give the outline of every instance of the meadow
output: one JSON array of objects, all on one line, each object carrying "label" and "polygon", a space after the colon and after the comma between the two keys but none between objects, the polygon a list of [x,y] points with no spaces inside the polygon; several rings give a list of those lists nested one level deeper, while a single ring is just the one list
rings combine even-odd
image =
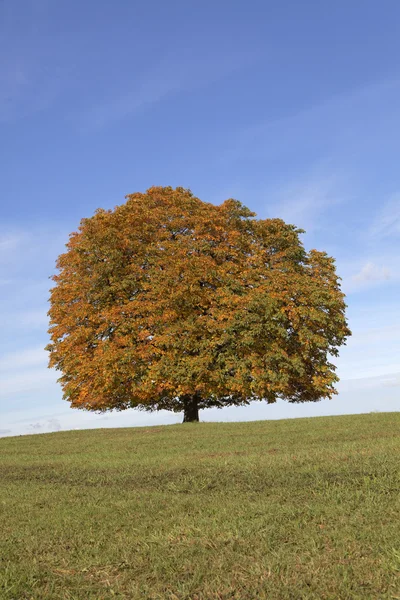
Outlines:
[{"label": "meadow", "polygon": [[0,439],[0,600],[101,600],[116,599],[181,600],[400,599],[400,413],[377,414],[240,423],[206,423],[134,428],[75,431]]}]

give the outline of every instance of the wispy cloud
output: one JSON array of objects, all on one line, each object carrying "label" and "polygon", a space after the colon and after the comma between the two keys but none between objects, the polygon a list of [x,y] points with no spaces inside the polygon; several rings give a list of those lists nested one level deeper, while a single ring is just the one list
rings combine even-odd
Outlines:
[{"label": "wispy cloud", "polygon": [[49,320],[47,313],[48,308],[47,306],[42,309],[34,310],[21,311],[18,316],[19,327],[34,329],[39,328],[47,329],[48,324]]},{"label": "wispy cloud", "polygon": [[0,372],[15,370],[21,371],[23,369],[40,366],[47,366],[48,356],[47,352],[41,346],[37,347],[26,349],[20,351],[7,353],[0,358]]},{"label": "wispy cloud", "polygon": [[142,75],[129,81],[124,81],[124,85],[117,86],[117,91],[110,97],[106,98],[91,106],[81,117],[83,129],[97,129],[136,113],[147,106],[156,103],[170,95],[194,90],[214,82],[247,65],[254,59],[254,54],[250,52],[233,52],[224,55],[220,53],[211,60],[209,56],[203,55],[192,56],[188,55],[174,55],[168,54],[159,62]]},{"label": "wispy cloud", "polygon": [[[49,321],[47,314],[48,306],[46,303],[48,295],[47,287],[36,300],[42,305],[42,308],[33,309],[7,310],[4,307],[0,313],[0,325],[5,332],[6,330],[9,336],[12,330],[16,335],[27,334],[30,332],[38,331],[47,332]],[[32,298],[32,302],[35,302],[36,298]],[[29,285],[25,286],[29,289]]]},{"label": "wispy cloud", "polygon": [[45,395],[54,392],[59,396],[59,390],[56,384],[57,374],[52,371],[46,369],[45,364],[42,367],[32,368],[21,371],[17,369],[13,369],[12,373],[8,373],[1,377],[0,399],[10,398],[20,394],[31,394],[40,390]]},{"label": "wispy cloud", "polygon": [[[46,227],[33,225],[29,227],[1,227],[0,232],[0,284],[13,286],[9,291],[10,308],[15,309],[21,306],[23,300],[26,304],[26,311],[33,315],[32,311],[41,310],[32,303],[38,295],[46,300],[51,283],[48,277],[54,272],[56,256],[65,250],[65,244],[68,240],[68,233],[64,224],[56,223],[49,223]],[[6,298],[0,297],[1,312],[4,316],[6,311],[4,302]]]},{"label": "wispy cloud", "polygon": [[0,263],[8,262],[13,253],[17,248],[21,246],[25,238],[24,234],[21,232],[4,232],[0,234]]},{"label": "wispy cloud", "polygon": [[53,395],[60,396],[60,390],[56,382],[58,375],[57,371],[47,369],[48,359],[48,355],[44,348],[39,346],[28,348],[23,348],[18,351],[9,352],[3,355],[0,359],[0,377],[1,381],[0,390],[0,400],[5,401],[6,399],[13,398],[21,394],[27,394],[32,395],[37,392],[42,392],[44,396],[49,395]]},{"label": "wispy cloud", "polygon": [[[340,349],[340,358],[335,360],[338,367],[338,374],[343,379],[368,378],[381,376],[385,377],[400,371],[400,355],[398,342],[400,334],[400,325],[398,313],[393,314],[389,311],[388,315],[382,314],[380,320],[381,324],[377,326],[368,326],[368,313],[359,318],[350,318],[350,324],[353,334],[349,339],[345,347]],[[377,308],[373,307],[369,312],[371,316],[369,320],[373,322]]]},{"label": "wispy cloud", "polygon": [[[58,39],[49,40],[48,14],[49,4],[42,0],[14,2],[5,1],[0,2],[0,122],[8,122],[30,115],[51,105],[60,95],[63,89],[68,85],[70,68],[67,63]],[[48,52],[45,41],[52,41],[52,52]]]},{"label": "wispy cloud", "polygon": [[52,273],[55,257],[63,249],[68,234],[63,233],[65,225],[49,224],[45,227],[32,225],[29,229],[17,229],[1,230],[0,261],[0,276],[9,281],[8,293],[0,295],[0,325],[4,334],[0,342],[0,411],[5,407],[17,406],[23,398],[29,402],[36,396],[41,403],[62,397],[60,388],[56,383],[59,374],[47,368],[48,357],[44,347],[47,342],[47,332],[48,320],[47,316],[50,282],[47,276]]},{"label": "wispy cloud", "polygon": [[222,163],[230,163],[246,156],[247,160],[255,158],[272,159],[276,160],[284,156],[290,160],[295,153],[297,160],[301,161],[303,154],[324,157],[338,156],[338,161],[343,156],[347,157],[355,152],[363,152],[370,148],[375,149],[379,140],[386,144],[392,137],[392,132],[400,123],[400,115],[397,107],[400,96],[400,79],[384,79],[338,94],[332,95],[324,101],[279,117],[256,123],[236,134],[220,159]]},{"label": "wispy cloud", "polygon": [[180,90],[183,84],[178,77],[170,78],[153,75],[143,82],[130,92],[122,92],[119,96],[91,107],[88,112],[84,112],[81,118],[85,130],[101,128],[113,122],[120,120],[129,115],[133,115],[142,108],[146,106],[157,102],[166,96]]},{"label": "wispy cloud", "polygon": [[[105,16],[108,12],[115,19],[115,11],[105,5],[100,7],[94,23],[90,11],[76,9],[79,23],[71,28],[68,22],[64,28],[58,20],[63,18],[57,3],[40,0],[21,0],[17,2],[8,0],[0,3],[0,121],[9,122],[55,105],[81,130],[100,128],[137,112],[146,106],[178,92],[193,90],[213,82],[259,58],[259,51],[250,49],[249,44],[237,39],[228,40],[222,47],[220,36],[207,36],[207,44],[200,32],[182,30],[171,45],[169,26],[154,36],[142,38],[134,33],[137,19],[136,12],[127,4],[117,10],[120,21],[116,31],[110,32],[109,23]],[[71,19],[73,13],[69,9],[67,21]],[[160,49],[153,52],[151,46]]]},{"label": "wispy cloud", "polygon": [[321,173],[319,174],[312,174],[308,177],[303,178],[299,181],[291,183],[273,191],[274,202],[266,207],[268,216],[281,218],[287,222],[292,223],[301,228],[305,228],[308,232],[314,229],[318,224],[319,218],[325,210],[341,203],[345,200],[345,196],[340,192],[340,186],[339,177]]},{"label": "wispy cloud", "polygon": [[378,214],[376,219],[372,225],[370,232],[373,237],[381,237],[400,236],[400,194],[395,194],[386,202],[381,210]]},{"label": "wispy cloud", "polygon": [[390,343],[395,344],[400,338],[400,315],[392,324],[379,327],[367,327],[361,330],[358,329],[353,332],[353,336],[349,342],[352,348],[358,347],[358,351],[360,351],[360,346],[365,347],[370,346],[371,349],[376,348],[380,345],[382,347],[386,346]]},{"label": "wispy cloud", "polygon": [[[3,424],[7,426],[7,436],[10,432],[15,435],[20,434],[45,433],[54,431],[101,428],[108,427],[130,427],[174,423],[181,422],[181,415],[165,411],[153,413],[145,413],[131,409],[122,412],[111,413],[107,415],[100,415],[90,412],[68,409],[61,412],[51,412],[51,402],[34,408],[27,406],[25,410],[17,410],[5,414],[5,420]],[[52,405],[60,408],[61,404],[67,405],[63,400],[53,401]]]},{"label": "wispy cloud", "polygon": [[375,388],[388,387],[400,387],[400,372],[386,374],[369,377],[363,377],[351,379],[346,379],[342,380],[340,387],[342,391],[352,391]]},{"label": "wispy cloud", "polygon": [[40,433],[60,431],[62,428],[61,422],[57,418],[53,418],[43,421],[38,421],[30,424],[29,429],[34,433]]}]

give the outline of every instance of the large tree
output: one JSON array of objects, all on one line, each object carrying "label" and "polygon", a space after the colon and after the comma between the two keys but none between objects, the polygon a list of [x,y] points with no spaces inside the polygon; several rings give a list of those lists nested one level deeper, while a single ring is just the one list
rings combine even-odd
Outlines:
[{"label": "large tree", "polygon": [[65,253],[59,256],[50,299],[50,366],[60,370],[64,397],[73,407],[94,411],[121,410],[133,407],[150,411],[164,409],[184,413],[184,421],[198,421],[199,409],[247,404],[255,399],[273,403],[279,398],[294,402],[316,401],[336,394],[334,386],[338,379],[330,359],[350,334],[345,317],[345,305],[333,259],[318,250],[306,252],[299,238],[301,230],[279,219],[256,219],[254,213],[237,201],[231,199],[218,206],[198,200],[187,188],[153,187],[146,192],[129,195],[126,202],[112,210],[97,210],[94,216],[82,220],[78,231],[71,234]]}]

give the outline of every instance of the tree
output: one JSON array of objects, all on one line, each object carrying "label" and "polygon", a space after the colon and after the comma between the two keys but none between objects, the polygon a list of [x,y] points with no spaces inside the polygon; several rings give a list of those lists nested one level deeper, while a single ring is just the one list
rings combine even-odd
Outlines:
[{"label": "tree", "polygon": [[50,298],[49,365],[61,371],[60,381],[64,395],[72,407],[94,411],[121,410],[132,407],[150,411],[164,409],[184,413],[184,421],[198,421],[199,409],[247,404],[255,399],[273,403],[280,397],[292,402],[316,401],[337,394],[334,385],[338,380],[331,359],[350,334],[345,317],[345,305],[333,259],[323,252],[305,250],[299,238],[303,231],[278,219],[256,219],[255,214],[233,198],[218,206],[203,202],[184,188],[152,187],[147,192],[129,195],[126,202],[112,210],[97,210],[93,217],[82,220],[78,231],[71,234],[65,253],[59,256]]}]

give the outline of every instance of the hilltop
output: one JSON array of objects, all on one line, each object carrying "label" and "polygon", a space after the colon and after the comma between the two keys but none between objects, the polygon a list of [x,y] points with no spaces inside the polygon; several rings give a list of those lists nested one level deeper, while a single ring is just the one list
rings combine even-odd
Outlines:
[{"label": "hilltop", "polygon": [[363,415],[238,423],[205,423],[133,428],[75,431],[0,439],[0,599],[5,600],[78,600],[133,599],[176,600],[291,599],[400,598],[400,553],[399,530],[400,498],[400,412]]}]

